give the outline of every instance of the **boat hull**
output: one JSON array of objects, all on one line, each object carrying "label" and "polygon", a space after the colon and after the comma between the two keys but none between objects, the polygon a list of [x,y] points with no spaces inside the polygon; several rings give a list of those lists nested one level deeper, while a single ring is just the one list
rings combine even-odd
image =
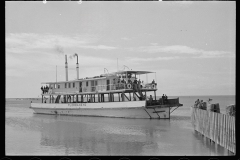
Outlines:
[{"label": "boat hull", "polygon": [[53,104],[41,103],[31,103],[31,107],[30,108],[34,110],[35,113],[43,114],[60,115],[82,116],[87,116],[106,117],[127,118],[133,118],[154,119],[169,119],[170,117],[170,111],[169,107],[150,107],[146,108],[145,105],[146,101],[132,101],[130,102],[116,102],[94,103],[67,103],[57,104],[51,103]]}]

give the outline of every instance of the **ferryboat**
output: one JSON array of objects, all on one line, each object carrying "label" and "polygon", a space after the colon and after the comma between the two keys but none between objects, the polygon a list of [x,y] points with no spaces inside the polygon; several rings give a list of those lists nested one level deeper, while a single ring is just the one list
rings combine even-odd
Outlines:
[{"label": "ferryboat", "polygon": [[[65,81],[51,82],[44,82],[41,84],[49,86],[48,92],[42,92],[42,103],[31,103],[30,108],[34,110],[34,113],[43,114],[61,115],[82,116],[112,117],[121,118],[132,118],[155,119],[170,119],[170,115],[174,110],[183,105],[179,103],[179,98],[169,99],[165,102],[161,99],[156,99],[157,83],[153,82],[144,84],[135,83],[139,80],[137,77],[144,74],[152,74],[156,72],[145,71],[126,70],[109,73],[105,73],[98,76],[82,78],[79,79],[79,72],[78,55],[74,54],[77,58],[76,68],[77,74],[77,79],[68,81],[68,70],[67,55],[65,55],[65,63],[66,79]],[[147,93],[151,93],[152,92],[154,96],[148,100]]]}]

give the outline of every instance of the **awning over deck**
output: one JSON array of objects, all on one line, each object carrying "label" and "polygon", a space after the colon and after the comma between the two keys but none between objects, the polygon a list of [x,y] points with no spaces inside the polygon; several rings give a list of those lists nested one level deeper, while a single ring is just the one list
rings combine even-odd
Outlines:
[{"label": "awning over deck", "polygon": [[154,73],[156,72],[144,71],[134,71],[130,70],[132,71],[124,71],[112,72],[112,74],[126,74],[124,73],[131,74],[137,74],[138,75],[150,73]]}]

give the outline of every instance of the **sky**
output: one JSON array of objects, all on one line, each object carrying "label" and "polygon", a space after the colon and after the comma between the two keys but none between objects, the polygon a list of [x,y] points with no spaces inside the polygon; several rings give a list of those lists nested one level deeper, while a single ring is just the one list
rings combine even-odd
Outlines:
[{"label": "sky", "polygon": [[68,55],[68,80],[76,79],[76,57],[72,57],[77,52],[79,61],[79,78],[98,76],[104,73],[104,67],[110,72],[130,69],[157,72],[147,76],[141,75],[140,80],[151,82],[153,78],[158,84],[157,95],[166,94],[170,96],[213,95],[235,95],[236,87],[236,3],[229,1],[211,1],[199,2],[195,1],[163,2],[125,2],[121,1],[115,2],[104,2],[84,1],[80,4],[75,1],[68,1],[62,2],[50,1],[45,4],[41,1],[23,2],[15,2],[7,1],[5,5],[5,71],[6,82],[5,87],[6,98],[31,98],[40,97],[41,91],[41,82],[65,81],[65,55]]}]

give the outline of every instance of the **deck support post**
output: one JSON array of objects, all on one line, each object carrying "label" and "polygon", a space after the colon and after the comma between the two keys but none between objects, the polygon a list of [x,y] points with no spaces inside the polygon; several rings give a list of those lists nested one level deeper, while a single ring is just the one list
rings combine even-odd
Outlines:
[{"label": "deck support post", "polygon": [[129,92],[130,102],[131,100],[131,93]]},{"label": "deck support post", "polygon": [[156,99],[156,91],[154,91],[155,101]]},{"label": "deck support post", "polygon": [[43,102],[43,94],[42,96],[42,104]]},{"label": "deck support post", "polygon": [[101,102],[104,102],[104,94],[102,92],[101,97]]},{"label": "deck support post", "polygon": [[123,96],[124,93],[122,91],[121,95],[122,101],[126,101],[124,99],[124,94]]},{"label": "deck support post", "polygon": [[120,94],[118,92],[119,101],[120,103]]},{"label": "deck support post", "polygon": [[110,94],[112,95],[112,102],[114,102],[114,93]]}]

